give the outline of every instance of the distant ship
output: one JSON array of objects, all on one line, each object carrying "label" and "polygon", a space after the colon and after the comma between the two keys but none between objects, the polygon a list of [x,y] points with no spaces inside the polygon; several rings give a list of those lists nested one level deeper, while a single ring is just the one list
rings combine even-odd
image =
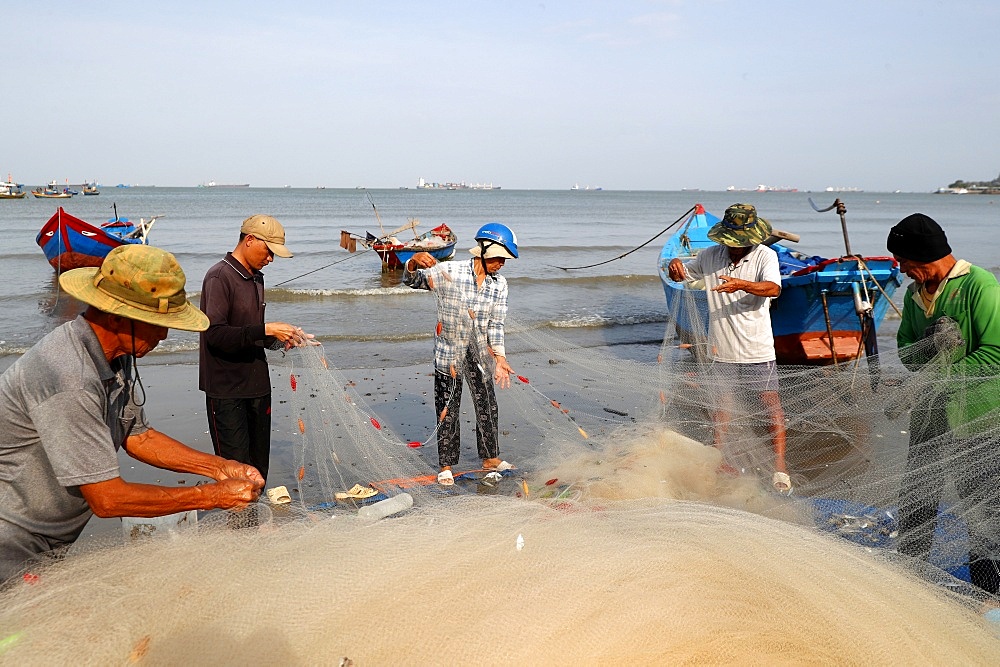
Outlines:
[{"label": "distant ship", "polygon": [[731,185],[726,188],[726,192],[756,192],[760,193],[767,192],[779,192],[790,193],[798,192],[797,188],[786,186],[771,186],[764,184],[759,184],[754,188],[740,188]]},{"label": "distant ship", "polygon": [[491,182],[487,183],[445,182],[441,183],[437,182],[428,182],[422,178],[418,178],[417,189],[434,189],[457,190],[500,190],[501,186],[495,185]]},{"label": "distant ship", "polygon": [[214,181],[210,181],[198,187],[223,188],[246,188],[250,187],[249,184],[219,184]]}]

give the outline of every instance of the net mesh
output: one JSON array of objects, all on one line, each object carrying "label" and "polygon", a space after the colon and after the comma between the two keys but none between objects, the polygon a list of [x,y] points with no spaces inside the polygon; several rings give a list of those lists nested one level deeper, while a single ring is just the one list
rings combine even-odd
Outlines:
[{"label": "net mesh", "polygon": [[[455,485],[437,485],[437,412],[430,365],[364,375],[337,367],[335,350],[300,348],[273,360],[275,423],[271,484],[287,484],[292,502],[255,504],[249,529],[235,531],[232,513],[203,513],[196,529],[90,546],[7,585],[0,606],[0,660],[40,664],[68,662],[229,663],[252,659],[291,662],[531,664],[708,662],[992,664],[1000,657],[1000,641],[985,614],[996,598],[968,582],[978,565],[998,558],[995,369],[957,373],[952,354],[931,338],[907,349],[919,365],[904,366],[897,353],[822,367],[781,367],[779,381],[791,491],[778,492],[771,483],[776,463],[769,413],[757,395],[715,372],[696,351],[707,342],[667,329],[658,354],[647,346],[606,347],[592,339],[577,341],[511,318],[507,327],[507,357],[517,372],[510,388],[498,390],[501,456],[517,467],[492,477],[480,471],[470,396],[462,400],[463,447]],[[491,374],[493,360],[472,326],[467,330],[473,360]]]}]

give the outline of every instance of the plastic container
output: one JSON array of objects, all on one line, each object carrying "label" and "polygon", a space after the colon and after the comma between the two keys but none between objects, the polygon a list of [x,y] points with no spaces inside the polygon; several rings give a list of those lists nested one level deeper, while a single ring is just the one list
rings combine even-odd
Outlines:
[{"label": "plastic container", "polygon": [[197,529],[198,518],[196,510],[192,510],[158,517],[122,517],[122,527],[126,541],[133,541],[146,538],[175,535],[186,530]]},{"label": "plastic container", "polygon": [[358,511],[358,517],[363,519],[372,520],[376,520],[405,511],[413,506],[413,499],[411,495],[407,493],[401,493],[384,500],[362,507]]}]

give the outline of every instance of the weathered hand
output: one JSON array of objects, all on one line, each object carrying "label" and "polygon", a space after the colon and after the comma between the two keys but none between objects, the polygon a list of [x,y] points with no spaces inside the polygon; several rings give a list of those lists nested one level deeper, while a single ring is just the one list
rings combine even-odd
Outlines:
[{"label": "weathered hand", "polygon": [[418,252],[410,259],[417,267],[426,269],[434,266],[438,262],[433,256],[426,252]]},{"label": "weathered hand", "polygon": [[212,505],[220,509],[230,509],[244,506],[257,500],[260,494],[260,489],[251,480],[240,478],[229,478],[201,487],[209,491],[212,495]]},{"label": "weathered hand", "polygon": [[675,258],[670,261],[668,268],[668,277],[675,282],[679,282],[685,280],[685,270],[682,262],[679,259]]},{"label": "weathered hand", "polygon": [[955,320],[947,316],[942,316],[926,328],[924,334],[924,338],[930,338],[933,344],[936,352],[948,352],[964,346],[965,342],[958,324]]},{"label": "weathered hand", "polygon": [[261,489],[265,486],[265,481],[257,469],[253,466],[228,459],[222,459],[222,463],[219,465],[215,479],[219,481],[230,479],[237,479],[251,482],[256,489]]},{"label": "weathered hand", "polygon": [[744,281],[740,279],[729,276],[719,276],[719,278],[722,282],[712,290],[717,292],[732,293],[744,289]]},{"label": "weathered hand", "polygon": [[315,340],[315,335],[304,332],[301,328],[296,328],[296,330],[292,337],[285,343],[285,350],[289,349],[293,347],[306,346],[318,346],[322,344]]},{"label": "weathered hand", "polygon": [[501,388],[508,388],[510,385],[510,377],[514,372],[507,362],[505,357],[497,356],[496,361],[494,375],[494,382]]}]

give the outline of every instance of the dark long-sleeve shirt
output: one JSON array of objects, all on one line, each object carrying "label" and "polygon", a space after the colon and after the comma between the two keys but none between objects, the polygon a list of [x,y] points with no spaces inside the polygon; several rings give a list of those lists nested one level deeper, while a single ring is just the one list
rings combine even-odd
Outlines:
[{"label": "dark long-sleeve shirt", "polygon": [[200,359],[199,388],[212,398],[254,398],[268,395],[271,391],[265,347],[274,341],[265,336],[264,312],[265,308],[263,274],[247,270],[230,252],[224,259],[209,269],[204,278],[199,307],[210,319],[210,327],[200,335]]}]

